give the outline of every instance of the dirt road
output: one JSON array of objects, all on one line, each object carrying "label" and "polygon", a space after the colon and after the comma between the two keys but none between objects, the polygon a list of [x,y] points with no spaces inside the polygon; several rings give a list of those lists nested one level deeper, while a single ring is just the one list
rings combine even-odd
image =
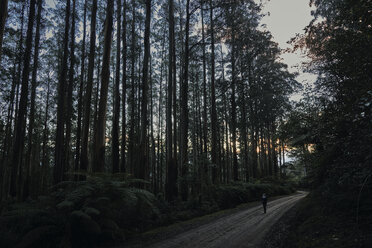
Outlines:
[{"label": "dirt road", "polygon": [[226,216],[199,227],[180,234],[156,244],[153,244],[149,247],[160,248],[172,248],[176,247],[205,248],[211,247],[216,248],[228,248],[258,247],[266,233],[275,222],[290,208],[299,200],[306,196],[307,193],[303,192],[299,192],[298,194],[293,195],[268,202],[267,214],[263,213],[262,206],[255,207],[238,212],[228,216]]}]

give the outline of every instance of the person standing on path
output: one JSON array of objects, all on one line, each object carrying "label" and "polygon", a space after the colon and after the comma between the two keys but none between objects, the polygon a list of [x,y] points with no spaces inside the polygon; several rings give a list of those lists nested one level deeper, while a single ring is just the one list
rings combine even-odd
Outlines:
[{"label": "person standing on path", "polygon": [[262,197],[262,201],[264,212],[265,213],[266,213],[267,199],[267,197],[265,193],[263,193]]}]

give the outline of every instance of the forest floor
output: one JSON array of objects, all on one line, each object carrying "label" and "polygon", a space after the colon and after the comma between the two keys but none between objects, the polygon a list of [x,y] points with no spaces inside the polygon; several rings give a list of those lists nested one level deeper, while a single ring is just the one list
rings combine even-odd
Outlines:
[{"label": "forest floor", "polygon": [[268,203],[266,215],[263,212],[263,208],[259,202],[253,203],[248,205],[244,208],[238,208],[237,211],[232,211],[221,216],[216,216],[214,220],[207,221],[207,223],[200,222],[200,226],[195,225],[192,229],[177,234],[173,236],[167,234],[167,238],[157,242],[156,239],[152,241],[148,240],[139,241],[129,246],[132,247],[152,247],[156,248],[179,247],[193,247],[191,248],[201,247],[205,248],[210,247],[260,247],[264,237],[274,224],[292,207],[301,199],[307,195],[307,192],[297,192],[296,194],[276,199],[272,199]]},{"label": "forest floor", "polygon": [[[356,205],[358,195],[343,192],[331,199],[329,196],[325,198],[318,191],[314,191],[283,215],[280,219],[267,234],[261,248],[330,248],[368,248],[372,247],[372,202],[370,198],[370,192],[360,203],[359,209]],[[356,214],[358,208],[359,212],[359,222],[356,221]]]}]

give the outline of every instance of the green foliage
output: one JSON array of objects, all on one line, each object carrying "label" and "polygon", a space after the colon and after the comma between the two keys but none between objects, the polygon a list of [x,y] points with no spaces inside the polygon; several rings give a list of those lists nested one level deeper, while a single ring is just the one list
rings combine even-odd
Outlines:
[{"label": "green foliage", "polygon": [[[362,213],[359,223],[357,224],[355,217],[355,195],[347,194],[322,195],[322,192],[317,191],[302,201],[299,206],[295,216],[294,222],[288,231],[289,236],[284,241],[281,247],[290,247],[303,248],[318,247],[322,248],[331,247],[342,247],[346,248],[357,247],[369,247],[372,241],[372,236],[370,232],[371,228],[371,209]],[[366,196],[365,206],[371,206],[371,200]]]},{"label": "green foliage", "polygon": [[240,204],[249,202],[258,201],[261,199],[262,193],[267,193],[269,197],[293,193],[295,189],[294,185],[286,183],[277,179],[271,178],[266,178],[263,183],[261,182],[251,183],[237,182],[229,184],[213,185],[206,187],[203,194],[191,196],[187,202],[175,202],[174,204],[170,204],[159,198],[158,201],[158,205],[160,212],[160,225],[168,225],[179,221],[183,221],[222,210],[236,207]]},{"label": "green foliage", "polygon": [[262,193],[266,193],[270,197],[287,194],[294,192],[294,188],[292,186],[269,183],[261,183],[257,184],[249,183],[237,182],[232,184],[226,185],[218,185],[209,187],[207,195],[207,199],[209,199],[217,204],[220,209],[225,209],[235,207],[240,204],[252,201],[259,201],[261,197]]},{"label": "green foliage", "polygon": [[[1,247],[12,247],[17,244],[28,244],[32,246],[55,247],[55,244],[60,244],[59,248],[64,246],[81,247],[89,247],[93,245],[122,243],[134,234],[148,230],[152,228],[190,219],[224,209],[236,207],[237,205],[251,201],[258,201],[262,193],[266,192],[270,197],[293,192],[293,187],[273,178],[267,178],[257,183],[245,183],[241,182],[227,185],[214,185],[208,186],[202,195],[193,195],[187,202],[177,201],[169,205],[160,194],[157,198],[150,191],[128,186],[133,182],[138,185],[139,180],[114,181],[107,175],[93,176],[89,175],[86,181],[75,182],[71,181],[62,182],[54,186],[48,196],[40,197],[38,201],[31,201],[20,204],[4,204],[0,220],[0,244],[7,244]],[[51,230],[47,232],[42,232],[47,226]]]},{"label": "green foliage", "polygon": [[[349,0],[314,0],[310,2],[316,7],[313,20],[307,28],[305,36],[301,37],[297,40],[297,46],[305,48],[312,61],[308,69],[319,75],[314,92],[307,92],[312,96],[305,101],[309,107],[303,106],[297,106],[287,124],[287,130],[294,130],[292,137],[292,145],[298,147],[313,144],[315,149],[313,153],[309,154],[304,151],[300,157],[308,162],[308,177],[313,186],[317,187],[321,185],[324,190],[335,193],[347,191],[357,192],[365,180],[372,172],[371,142],[372,114],[371,110],[372,98],[372,76],[370,68],[372,61],[372,43],[370,10],[372,6],[370,1],[359,0],[355,1]],[[365,186],[371,188],[372,184],[369,180]]]},{"label": "green foliage", "polygon": [[[68,244],[74,247],[89,247],[93,244],[112,242],[123,242],[127,233],[136,232],[150,228],[159,220],[160,212],[156,205],[158,201],[153,194],[148,191],[128,186],[132,182],[120,181],[111,181],[107,174],[97,176],[89,176],[86,181],[76,182],[70,181],[62,182],[52,188],[50,194],[39,201],[34,201],[21,204],[11,204],[4,207],[0,220],[0,231],[2,235],[0,243],[10,243],[9,247],[21,242],[32,233],[39,233],[41,227],[51,226],[54,231],[46,247],[51,247],[57,244]],[[40,234],[38,239],[27,240],[35,245],[43,243],[49,232],[45,234]],[[9,236],[15,233],[15,237]]]}]

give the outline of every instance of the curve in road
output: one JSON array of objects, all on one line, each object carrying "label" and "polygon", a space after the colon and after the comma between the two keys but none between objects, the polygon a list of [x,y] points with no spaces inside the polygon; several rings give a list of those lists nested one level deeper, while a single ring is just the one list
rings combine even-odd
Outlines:
[{"label": "curve in road", "polygon": [[221,218],[199,227],[180,234],[156,244],[153,244],[149,247],[158,248],[172,248],[176,247],[189,248],[227,248],[248,248],[259,247],[260,244],[267,231],[278,221],[280,217],[300,200],[308,194],[305,192],[299,192],[296,194],[281,198],[273,201],[269,201],[267,207],[267,213],[264,215],[262,206],[250,208],[225,217]]}]

